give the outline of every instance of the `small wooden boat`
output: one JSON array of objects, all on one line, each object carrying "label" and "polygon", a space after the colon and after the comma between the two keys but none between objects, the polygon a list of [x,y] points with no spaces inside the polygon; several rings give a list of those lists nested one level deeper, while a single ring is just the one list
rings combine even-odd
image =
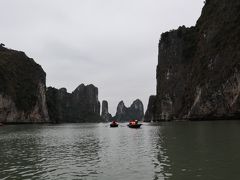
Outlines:
[{"label": "small wooden boat", "polygon": [[110,125],[110,127],[118,127],[118,123],[115,121],[113,121]]},{"label": "small wooden boat", "polygon": [[132,120],[134,121],[130,121],[128,125],[129,128],[140,128],[142,124],[140,124],[139,125],[138,120]]},{"label": "small wooden boat", "polygon": [[130,124],[129,122],[128,127],[131,128],[140,128],[142,124]]}]

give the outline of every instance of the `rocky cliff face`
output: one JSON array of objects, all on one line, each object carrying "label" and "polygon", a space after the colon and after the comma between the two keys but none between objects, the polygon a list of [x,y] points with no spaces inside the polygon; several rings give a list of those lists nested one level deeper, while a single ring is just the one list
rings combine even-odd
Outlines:
[{"label": "rocky cliff face", "polygon": [[26,56],[23,52],[12,50],[5,48],[1,44],[0,49],[0,122],[7,123],[38,123],[49,122],[48,111],[47,111],[45,91],[46,91],[45,84],[46,75],[41,66],[35,63],[34,60]]},{"label": "rocky cliff face", "polygon": [[187,28],[181,27],[177,30],[172,31],[162,34],[159,46],[159,57],[157,69],[157,94],[155,102],[155,111],[153,114],[155,121],[181,119],[190,119],[194,120],[205,119],[240,119],[240,113],[240,42],[240,1],[232,0],[207,0],[203,9],[202,14],[195,27]]},{"label": "rocky cliff face", "polygon": [[74,122],[72,123],[81,122],[97,122],[101,121],[100,114],[100,103],[98,100],[98,88],[92,85],[86,85],[82,84],[76,88],[72,93],[68,93],[66,89],[65,88],[59,89],[60,90],[50,87],[47,90],[47,101],[49,112],[50,119],[54,122],[58,123],[69,122]]},{"label": "rocky cliff face", "polygon": [[102,109],[101,118],[102,118],[104,122],[108,122],[112,120],[112,116],[108,111],[108,103],[105,99],[103,102],[102,100]]},{"label": "rocky cliff face", "polygon": [[149,100],[147,109],[144,116],[144,122],[150,122],[154,121],[155,105],[156,96],[153,95],[149,97]]},{"label": "rocky cliff face", "polygon": [[113,117],[113,119],[118,121],[121,122],[137,119],[138,120],[143,120],[144,113],[144,109],[143,104],[138,98],[137,100],[135,100],[129,108],[126,107],[123,101],[120,102],[117,107],[117,111],[115,117]]},{"label": "rocky cliff face", "polygon": [[66,122],[68,120],[68,116],[70,105],[70,99],[71,101],[70,95],[72,94],[66,92],[68,91],[64,88],[58,89],[52,87],[48,87],[47,90],[47,103],[50,120],[54,123],[62,122]]}]

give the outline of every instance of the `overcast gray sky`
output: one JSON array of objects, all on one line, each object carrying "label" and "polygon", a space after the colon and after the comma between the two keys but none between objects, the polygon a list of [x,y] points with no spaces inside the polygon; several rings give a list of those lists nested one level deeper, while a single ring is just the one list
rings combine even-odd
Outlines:
[{"label": "overcast gray sky", "polygon": [[156,80],[155,81],[158,50],[158,43],[161,33],[169,30],[178,28],[181,25],[191,26],[195,25],[196,21],[200,15],[203,4],[203,0],[0,0],[0,42],[4,43],[7,47],[23,51],[41,65],[47,74],[47,86],[53,86],[57,88],[66,87],[70,93],[81,83],[89,84],[93,84],[99,88],[99,97],[100,101],[106,99],[109,103],[110,113],[115,114],[117,105],[120,100],[124,100],[125,105],[129,106],[133,100],[138,98],[142,100],[146,109],[149,95],[155,94]]}]

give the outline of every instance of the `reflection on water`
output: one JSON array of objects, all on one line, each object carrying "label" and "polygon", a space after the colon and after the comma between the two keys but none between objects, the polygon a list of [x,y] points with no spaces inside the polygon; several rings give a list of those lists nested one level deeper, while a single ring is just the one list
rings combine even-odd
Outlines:
[{"label": "reflection on water", "polygon": [[240,159],[240,122],[235,121],[231,122],[221,121],[223,122],[185,122],[165,123],[145,125],[140,129],[131,129],[126,127],[126,124],[121,124],[119,128],[109,128],[107,124],[83,124],[43,125],[29,125],[5,126],[0,128],[0,179],[94,179],[101,180],[144,179],[149,180],[182,179],[186,180],[199,179],[239,179],[238,166]]},{"label": "reflection on water", "polygon": [[159,135],[159,143],[160,145],[158,157],[159,162],[162,162],[161,171],[164,175],[165,179],[177,180],[181,179],[186,180],[198,179],[209,180],[215,180],[238,179],[240,178],[239,168],[240,156],[240,122],[236,121],[219,121],[217,122],[185,122],[163,123],[160,124]]},{"label": "reflection on water", "polygon": [[27,126],[12,126],[6,127],[7,131],[3,130],[0,139],[1,144],[0,157],[1,163],[0,172],[0,178],[9,178],[16,179],[14,178],[29,179],[54,179],[59,178],[68,179],[92,175],[93,178],[98,172],[99,167],[98,164],[100,160],[98,156],[99,146],[99,141],[95,134],[88,130],[93,127],[86,126],[80,129],[72,125],[56,126],[33,126],[29,125]]},{"label": "reflection on water", "polygon": [[166,144],[167,140],[165,135],[161,132],[163,132],[162,127],[158,125],[158,129],[152,133],[152,138],[150,139],[155,139],[155,141],[152,141],[152,146],[154,150],[154,152],[155,158],[153,159],[154,169],[154,180],[164,179],[168,179],[172,176],[170,162],[169,158],[167,154]]}]

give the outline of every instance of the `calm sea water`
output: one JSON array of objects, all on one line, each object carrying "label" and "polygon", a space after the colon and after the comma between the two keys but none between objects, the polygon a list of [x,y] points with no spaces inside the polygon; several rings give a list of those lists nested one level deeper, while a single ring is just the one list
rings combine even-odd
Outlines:
[{"label": "calm sea water", "polygon": [[240,179],[240,122],[236,121],[220,121],[218,122],[174,122],[155,124],[144,124],[141,129],[129,129],[125,124],[121,124],[119,128],[109,128],[108,124],[73,124],[51,125],[12,125],[0,127],[0,179],[74,179],[119,180],[136,180],[140,179],[153,180],[162,179],[191,180],[197,179],[206,180],[235,180]]}]

